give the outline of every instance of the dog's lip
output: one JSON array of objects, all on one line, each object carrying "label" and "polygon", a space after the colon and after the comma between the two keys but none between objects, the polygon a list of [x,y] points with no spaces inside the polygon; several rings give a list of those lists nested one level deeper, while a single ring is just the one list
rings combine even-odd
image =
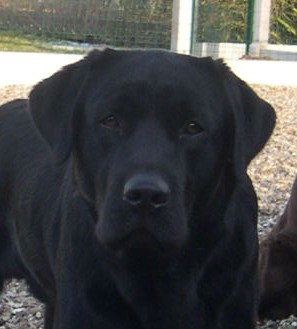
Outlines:
[{"label": "dog's lip", "polygon": [[137,248],[138,249],[152,249],[152,248],[156,249],[163,250],[164,248],[163,244],[157,239],[154,234],[143,228],[139,228],[138,230],[133,231],[117,240],[111,241],[110,240],[108,244],[114,251],[121,250],[125,250]]}]

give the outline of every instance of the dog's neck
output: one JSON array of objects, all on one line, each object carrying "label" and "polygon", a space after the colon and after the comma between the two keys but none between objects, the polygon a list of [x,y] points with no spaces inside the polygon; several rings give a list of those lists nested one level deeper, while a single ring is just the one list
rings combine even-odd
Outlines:
[{"label": "dog's neck", "polygon": [[[207,254],[211,253],[213,249],[220,240],[221,235],[214,236],[217,240],[208,241],[208,237],[205,237],[205,226],[211,225],[214,219],[209,217],[209,213],[196,213],[197,230],[201,231],[201,239],[189,239],[188,244],[182,247],[179,251],[171,252],[163,252],[157,249],[142,250],[138,249],[123,252],[115,258],[114,266],[112,271],[114,280],[118,290],[123,298],[130,306],[141,321],[143,328],[173,329],[196,328],[202,327],[197,321],[202,318],[201,313],[203,310],[203,301],[199,300],[198,295],[198,281],[203,274],[204,264]],[[210,207],[229,196],[223,188],[219,187],[216,191],[216,196],[214,196]],[[225,207],[224,202],[220,202],[221,206],[215,216],[224,216]],[[216,229],[216,232],[223,233],[223,229],[221,230]],[[203,218],[199,216],[208,216]]]},{"label": "dog's neck", "polygon": [[157,251],[142,251],[136,252],[135,250],[130,254],[127,252],[118,257],[118,265],[113,268],[113,277],[119,291],[123,298],[136,313],[142,324],[143,328],[154,328],[163,329],[167,328],[178,329],[183,329],[187,322],[187,328],[199,328],[196,322],[198,309],[197,282],[197,273],[188,270],[181,259],[182,255],[162,254]]}]

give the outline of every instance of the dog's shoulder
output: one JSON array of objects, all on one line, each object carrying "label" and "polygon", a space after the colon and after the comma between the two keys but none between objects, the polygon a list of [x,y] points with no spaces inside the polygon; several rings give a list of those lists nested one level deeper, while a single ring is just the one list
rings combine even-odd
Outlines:
[{"label": "dog's shoulder", "polygon": [[29,103],[27,99],[17,99],[0,106],[0,150],[1,154],[5,154],[5,157],[3,157],[0,165],[0,169],[7,168],[4,170],[9,170],[13,171],[24,168],[27,164],[31,166],[30,163],[38,161],[41,158],[49,158],[49,153],[46,145],[42,138],[35,127],[29,111]]},{"label": "dog's shoulder", "polygon": [[9,102],[5,103],[0,106],[0,126],[7,125],[7,122],[14,120],[17,120],[21,116],[26,115],[24,116],[28,115],[27,109],[28,107],[28,100],[26,99],[16,99]]},{"label": "dog's shoulder", "polygon": [[22,125],[29,122],[28,99],[16,99],[11,101],[0,106],[0,134],[2,134],[8,130],[12,133],[14,131],[19,132]]}]

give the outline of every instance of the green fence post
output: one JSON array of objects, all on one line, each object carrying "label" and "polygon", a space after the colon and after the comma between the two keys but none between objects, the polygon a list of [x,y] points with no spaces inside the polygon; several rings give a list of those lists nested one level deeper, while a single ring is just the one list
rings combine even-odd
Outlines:
[{"label": "green fence post", "polygon": [[194,44],[196,41],[196,24],[197,20],[196,13],[196,0],[193,0],[192,5],[192,16],[191,33],[191,39],[190,50],[190,54],[193,54]]},{"label": "green fence post", "polygon": [[248,55],[250,50],[250,44],[252,43],[253,39],[253,32],[254,14],[255,0],[248,0],[247,7],[248,5],[247,16],[246,37],[246,45],[245,54]]}]

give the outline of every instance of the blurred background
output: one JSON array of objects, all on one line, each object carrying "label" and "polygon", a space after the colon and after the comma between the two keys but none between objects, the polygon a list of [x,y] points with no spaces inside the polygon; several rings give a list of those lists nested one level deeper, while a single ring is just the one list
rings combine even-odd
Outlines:
[{"label": "blurred background", "polygon": [[163,48],[199,56],[205,56],[222,57],[226,59],[236,59],[245,58],[252,59],[297,60],[297,0],[0,0],[0,50],[15,51],[13,50],[67,52],[82,53],[91,48],[109,46],[129,48],[135,47],[146,48]]}]

